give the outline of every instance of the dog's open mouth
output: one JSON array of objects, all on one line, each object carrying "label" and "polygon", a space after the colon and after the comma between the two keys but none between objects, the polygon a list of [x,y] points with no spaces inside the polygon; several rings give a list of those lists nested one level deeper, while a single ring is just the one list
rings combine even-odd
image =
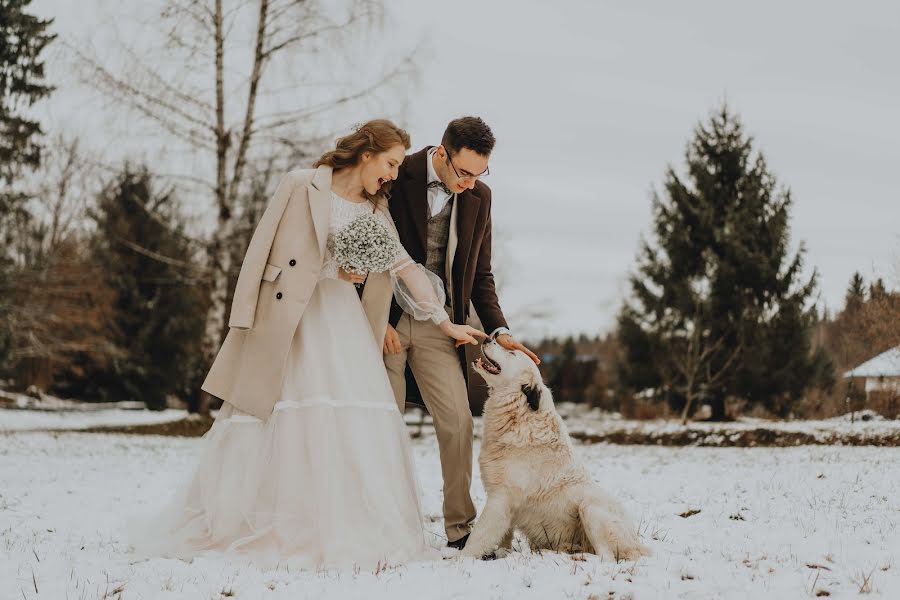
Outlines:
[{"label": "dog's open mouth", "polygon": [[483,369],[489,373],[496,375],[500,374],[501,370],[500,366],[495,362],[490,359],[482,349],[482,356],[474,361],[474,366],[479,367]]}]

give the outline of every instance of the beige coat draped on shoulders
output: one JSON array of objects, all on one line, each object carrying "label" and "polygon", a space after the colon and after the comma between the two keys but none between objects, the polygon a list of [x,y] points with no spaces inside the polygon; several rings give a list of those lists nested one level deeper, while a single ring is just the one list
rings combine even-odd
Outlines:
[{"label": "beige coat draped on shoulders", "polygon": [[[268,417],[279,398],[286,361],[294,334],[319,279],[329,232],[332,196],[331,189],[332,167],[321,166],[316,169],[290,171],[280,182],[254,232],[244,259],[235,289],[229,324],[230,330],[201,388],[243,411],[263,419]],[[377,347],[381,347],[387,325],[392,295],[390,276],[386,273],[371,273],[366,282],[362,303],[372,329],[359,335],[374,335]],[[382,202],[378,209],[387,213],[387,202]]]}]

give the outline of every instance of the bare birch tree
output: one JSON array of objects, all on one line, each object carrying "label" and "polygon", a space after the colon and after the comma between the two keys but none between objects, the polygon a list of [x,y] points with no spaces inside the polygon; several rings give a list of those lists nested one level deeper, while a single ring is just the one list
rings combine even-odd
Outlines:
[{"label": "bare birch tree", "polygon": [[60,373],[78,370],[86,360],[102,363],[117,353],[108,338],[114,295],[107,285],[103,273],[90,262],[86,243],[88,203],[98,187],[98,175],[79,150],[79,139],[56,135],[46,147],[40,168],[24,182],[31,197],[27,205],[26,218],[20,219],[8,249],[16,261],[15,278],[8,287],[0,286],[0,294],[12,301],[12,308],[7,315],[9,335],[7,353],[16,384],[25,387],[33,384],[42,389],[52,385]]},{"label": "bare birch tree", "polygon": [[651,356],[661,380],[663,389],[683,395],[684,403],[681,413],[681,422],[685,425],[698,399],[702,399],[707,392],[714,389],[731,372],[744,349],[741,333],[738,328],[720,323],[718,328],[713,327],[711,311],[709,307],[709,281],[704,279],[683,282],[679,292],[690,300],[691,311],[686,314],[668,310],[641,318],[640,325],[652,334]]},{"label": "bare birch tree", "polygon": [[[75,49],[87,82],[157,127],[166,138],[200,156],[205,170],[180,174],[210,198],[215,220],[207,244],[207,272],[211,282],[212,295],[205,336],[205,351],[210,362],[226,333],[229,278],[236,266],[232,245],[240,227],[241,196],[253,186],[254,161],[268,165],[262,170],[270,170],[274,154],[283,158],[307,151],[332,130],[321,126],[338,109],[366,99],[393,83],[404,81],[413,71],[413,61],[407,56],[386,68],[382,64],[363,73],[354,72],[354,64],[330,69],[337,59],[366,41],[365,33],[378,32],[384,23],[381,0],[348,0],[340,3],[321,0],[162,0],[161,20],[166,41],[160,64],[152,64],[138,50],[125,46],[124,66],[113,67],[82,49]],[[311,67],[276,77],[279,66],[294,65],[300,56],[312,59]],[[342,70],[349,74],[349,82],[330,74]]]},{"label": "bare birch tree", "polygon": [[663,370],[669,372],[669,382],[675,381],[683,390],[685,402],[681,414],[682,424],[686,424],[697,399],[702,397],[705,391],[715,387],[729,371],[743,349],[740,343],[736,344],[729,348],[724,360],[718,364],[713,361],[722,357],[728,338],[724,335],[716,336],[711,333],[702,300],[696,298],[694,313],[686,323],[670,336],[661,338],[662,346],[659,358],[665,366]]}]

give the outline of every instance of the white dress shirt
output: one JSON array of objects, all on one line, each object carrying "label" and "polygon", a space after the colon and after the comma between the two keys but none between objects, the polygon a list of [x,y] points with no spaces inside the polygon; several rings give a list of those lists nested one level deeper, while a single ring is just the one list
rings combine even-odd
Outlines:
[{"label": "white dress shirt", "polygon": [[[427,188],[427,196],[430,212],[430,216],[434,216],[442,211],[450,197],[442,188],[438,187]],[[435,147],[428,152],[427,162],[427,184],[440,180],[433,166],[433,158],[437,148]]]}]

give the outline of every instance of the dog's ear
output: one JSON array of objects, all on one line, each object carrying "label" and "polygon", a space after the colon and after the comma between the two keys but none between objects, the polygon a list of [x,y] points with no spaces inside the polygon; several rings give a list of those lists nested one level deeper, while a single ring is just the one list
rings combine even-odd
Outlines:
[{"label": "dog's ear", "polygon": [[536,411],[539,409],[542,392],[540,385],[530,384],[524,384],[521,389],[526,398],[528,404],[532,411]]}]

